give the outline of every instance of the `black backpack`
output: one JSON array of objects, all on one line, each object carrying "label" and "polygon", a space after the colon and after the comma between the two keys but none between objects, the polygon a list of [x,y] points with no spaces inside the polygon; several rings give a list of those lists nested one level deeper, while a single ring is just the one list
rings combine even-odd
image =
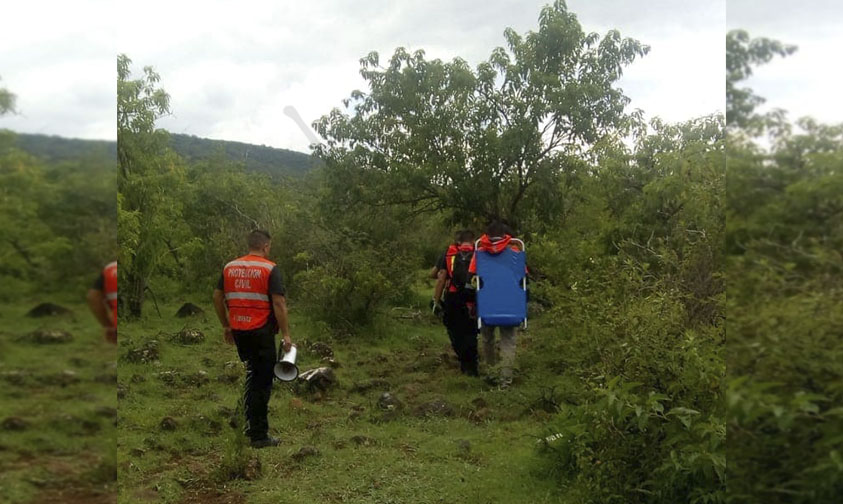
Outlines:
[{"label": "black backpack", "polygon": [[457,291],[463,291],[469,283],[471,275],[469,272],[469,268],[474,254],[473,251],[459,251],[449,259],[453,259],[453,265],[451,277],[450,279],[451,285],[455,287]]}]

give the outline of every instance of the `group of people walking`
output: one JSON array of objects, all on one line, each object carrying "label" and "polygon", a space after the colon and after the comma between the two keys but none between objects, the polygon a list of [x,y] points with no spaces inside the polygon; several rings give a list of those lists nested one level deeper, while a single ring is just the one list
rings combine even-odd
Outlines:
[{"label": "group of people walking", "polygon": [[[513,233],[507,225],[499,221],[494,221],[488,225],[480,239],[475,241],[475,234],[470,230],[461,230],[456,233],[454,241],[440,257],[430,274],[436,279],[431,306],[434,313],[441,316],[448,333],[451,344],[459,362],[461,372],[470,376],[479,376],[478,333],[483,337],[483,358],[487,368],[487,380],[505,389],[512,384],[516,345],[516,326],[499,326],[484,324],[478,329],[477,296],[477,269],[476,252],[498,254],[510,247]],[[496,340],[496,329],[500,336],[499,349],[501,354],[498,359],[498,346]]]}]

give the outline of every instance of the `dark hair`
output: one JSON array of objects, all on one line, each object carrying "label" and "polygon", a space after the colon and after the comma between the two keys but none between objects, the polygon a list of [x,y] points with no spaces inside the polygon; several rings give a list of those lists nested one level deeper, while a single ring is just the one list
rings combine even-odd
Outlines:
[{"label": "dark hair", "polygon": [[485,230],[486,234],[490,237],[502,237],[506,235],[514,236],[514,232],[506,220],[497,220],[490,221]]},{"label": "dark hair", "polygon": [[264,230],[256,229],[251,232],[248,236],[248,246],[250,250],[258,250],[262,248],[272,240],[268,232]]},{"label": "dark hair", "polygon": [[485,233],[490,237],[503,237],[506,233],[506,226],[502,222],[498,220],[494,220],[489,223],[486,228]]},{"label": "dark hair", "polygon": [[474,242],[475,236],[473,231],[467,229],[463,229],[458,232],[456,236],[457,238],[457,243]]}]

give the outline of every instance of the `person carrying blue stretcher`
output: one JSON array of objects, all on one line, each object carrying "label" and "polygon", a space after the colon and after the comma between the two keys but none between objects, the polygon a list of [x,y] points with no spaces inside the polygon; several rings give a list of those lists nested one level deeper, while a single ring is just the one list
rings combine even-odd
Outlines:
[{"label": "person carrying blue stretcher", "polygon": [[[468,271],[475,276],[477,321],[483,340],[483,354],[486,365],[489,367],[488,378],[502,388],[507,388],[512,384],[513,370],[516,348],[516,330],[519,325],[526,325],[527,309],[526,277],[527,273],[525,247],[522,241],[512,237],[512,233],[507,225],[499,221],[494,221],[487,227],[486,232],[476,243],[475,254]],[[500,361],[498,361],[495,345],[495,327],[500,332]]]}]

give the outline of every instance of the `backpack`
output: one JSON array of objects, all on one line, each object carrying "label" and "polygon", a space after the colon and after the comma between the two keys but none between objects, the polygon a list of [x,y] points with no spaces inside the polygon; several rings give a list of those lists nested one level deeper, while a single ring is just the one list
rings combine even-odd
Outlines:
[{"label": "backpack", "polygon": [[454,292],[463,291],[470,280],[471,276],[469,268],[475,251],[457,250],[456,253],[446,256],[446,260],[451,261],[449,269],[449,278],[451,285],[450,291]]}]

